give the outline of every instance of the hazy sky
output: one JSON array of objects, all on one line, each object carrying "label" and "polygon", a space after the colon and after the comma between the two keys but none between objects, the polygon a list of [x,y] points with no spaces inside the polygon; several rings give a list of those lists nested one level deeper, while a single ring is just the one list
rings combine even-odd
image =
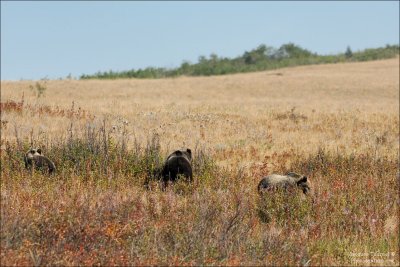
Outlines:
[{"label": "hazy sky", "polygon": [[262,44],[277,47],[285,43],[292,42],[312,51],[322,54],[344,52],[348,45],[353,51],[399,43],[399,1],[313,2],[134,2],[21,2],[1,1],[1,80],[33,79],[66,77],[70,72],[74,77],[112,69],[117,71],[150,67],[177,67],[185,60],[195,63],[200,55],[208,56],[212,53],[225,57],[235,57]]}]

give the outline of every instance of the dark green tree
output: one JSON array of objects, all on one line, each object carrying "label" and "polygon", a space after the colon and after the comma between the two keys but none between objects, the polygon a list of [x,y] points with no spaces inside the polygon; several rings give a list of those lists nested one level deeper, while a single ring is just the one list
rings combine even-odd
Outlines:
[{"label": "dark green tree", "polygon": [[347,46],[346,52],[345,53],[345,57],[348,59],[352,58],[353,54],[352,50],[351,50],[350,46]]}]

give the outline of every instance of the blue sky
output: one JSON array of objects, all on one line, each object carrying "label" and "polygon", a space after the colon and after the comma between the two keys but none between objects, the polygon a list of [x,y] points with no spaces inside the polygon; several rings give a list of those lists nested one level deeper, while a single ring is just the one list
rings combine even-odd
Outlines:
[{"label": "blue sky", "polygon": [[353,51],[399,43],[399,1],[309,2],[191,2],[58,2],[21,2],[1,1],[1,80],[38,79],[44,78],[55,79],[71,74],[75,77],[100,71],[112,70],[117,71],[150,67],[177,67],[185,60],[195,63],[200,55],[208,56],[212,53],[225,57],[235,57],[262,44],[277,47],[285,43],[292,42],[319,54],[331,54],[345,51],[348,45]]}]

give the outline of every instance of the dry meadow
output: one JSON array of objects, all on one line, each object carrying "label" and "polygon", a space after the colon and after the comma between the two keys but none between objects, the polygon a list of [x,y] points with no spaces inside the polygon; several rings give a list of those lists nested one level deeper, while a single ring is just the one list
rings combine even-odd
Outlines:
[{"label": "dry meadow", "polygon": [[[304,66],[261,72],[211,77],[185,77],[150,80],[54,80],[1,82],[1,265],[312,265],[399,265],[399,259],[399,78],[399,58],[357,63]],[[148,178],[150,169],[159,164],[171,151],[189,146],[194,152],[194,183],[189,185],[182,182],[169,187],[165,192],[154,182],[150,190],[143,188],[143,181]],[[274,202],[277,207],[271,206],[268,197],[260,197],[255,188],[263,175],[293,171],[308,175],[313,192],[307,197],[297,195]],[[30,146],[39,147],[57,164],[57,174],[52,176],[25,170],[22,156]],[[266,211],[272,213],[272,220],[267,222],[262,218]]]}]

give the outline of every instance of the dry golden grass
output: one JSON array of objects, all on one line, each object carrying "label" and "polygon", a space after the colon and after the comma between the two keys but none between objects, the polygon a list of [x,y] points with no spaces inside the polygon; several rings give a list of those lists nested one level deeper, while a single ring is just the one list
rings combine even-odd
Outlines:
[{"label": "dry golden grass", "polygon": [[[128,128],[131,144],[135,137],[139,140],[145,140],[149,133],[160,133],[161,143],[173,148],[185,146],[194,147],[196,143],[200,142],[215,150],[248,152],[256,149],[256,155],[252,153],[241,160],[248,162],[256,162],[267,154],[291,148],[303,152],[312,152],[322,146],[349,152],[369,149],[375,145],[375,139],[384,135],[388,141],[388,147],[395,147],[397,143],[399,100],[399,58],[387,60],[357,63],[309,66],[283,69],[273,71],[212,77],[163,79],[157,80],[126,80],[52,81],[40,82],[47,88],[43,97],[36,97],[35,82],[1,82],[1,98],[3,103],[9,100],[19,101],[23,95],[26,104],[70,109],[73,104],[76,111],[79,107],[97,117],[94,121],[106,118],[109,125],[118,125],[121,119],[130,121]],[[42,134],[51,139],[65,134],[70,126],[70,118],[63,116],[39,116],[33,112],[25,112],[21,115],[7,112],[2,112],[2,121],[7,121],[7,127],[2,132],[2,139],[12,140],[15,136],[15,126],[21,138],[28,138],[32,130],[35,136]],[[78,129],[88,122],[87,119],[74,120],[74,126]],[[287,116],[294,107],[293,117]]]},{"label": "dry golden grass", "polygon": [[[1,259],[4,264],[65,264],[69,265],[102,264],[236,265],[245,264],[377,265],[363,257],[372,253],[398,253],[398,197],[399,181],[394,172],[398,172],[399,112],[399,58],[387,60],[354,63],[296,67],[263,72],[212,77],[185,77],[155,80],[85,80],[38,81],[46,89],[40,98],[33,81],[1,82],[1,134],[2,164],[2,228]],[[100,129],[104,122],[110,135],[117,141],[127,137],[129,149],[145,144],[153,136],[159,136],[163,156],[179,147],[205,147],[223,171],[199,178],[195,188],[183,195],[167,192],[146,192],[132,176],[125,178],[118,172],[111,177],[107,168],[106,175],[90,170],[84,175],[71,174],[62,161],[63,171],[51,181],[39,176],[30,176],[24,172],[9,145],[17,142],[45,145],[48,151],[55,148],[73,132],[73,136],[82,136],[89,127]],[[291,221],[285,226],[261,223],[256,212],[258,197],[254,189],[262,175],[273,172],[281,172],[292,167],[310,176],[314,191],[313,213],[305,225],[300,226]],[[110,168],[129,170],[120,159],[110,164]],[[385,264],[397,265],[399,260],[385,257]]]}]

